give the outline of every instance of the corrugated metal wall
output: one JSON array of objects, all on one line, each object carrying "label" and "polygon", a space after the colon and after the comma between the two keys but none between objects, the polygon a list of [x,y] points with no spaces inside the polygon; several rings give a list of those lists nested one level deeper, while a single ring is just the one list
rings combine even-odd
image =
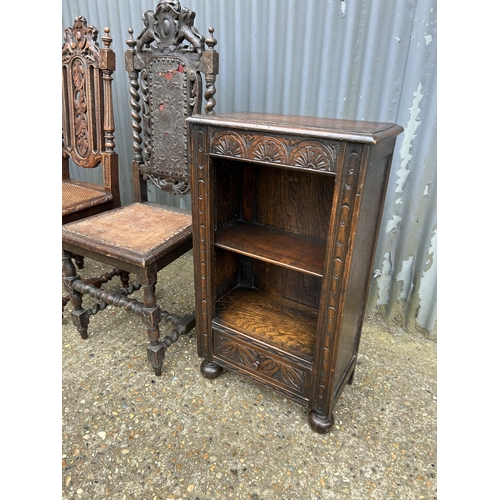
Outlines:
[{"label": "corrugated metal wall", "polygon": [[[382,313],[388,321],[409,331],[436,332],[437,251],[436,246],[436,0],[181,0],[182,4],[196,11],[195,27],[206,36],[209,25],[214,27],[220,55],[220,73],[216,87],[217,112],[253,111],[352,119],[395,122],[403,126],[406,131],[398,137],[375,262],[376,276],[370,289],[368,311]],[[127,47],[128,28],[132,27],[136,36],[142,30],[142,12],[156,7],[157,0],[62,0],[62,28],[72,25],[74,16],[83,14],[103,35],[103,28],[109,25],[118,61],[114,84],[114,97],[117,150],[121,158],[120,174],[122,202],[126,204],[132,201],[131,181],[128,172],[132,154],[129,112],[129,86],[122,55]],[[190,199],[164,195],[163,201],[173,205],[190,206]]]}]

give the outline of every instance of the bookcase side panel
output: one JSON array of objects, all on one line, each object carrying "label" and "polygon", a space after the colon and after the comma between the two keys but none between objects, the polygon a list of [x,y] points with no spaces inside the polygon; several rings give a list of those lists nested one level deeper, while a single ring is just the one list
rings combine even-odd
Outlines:
[{"label": "bookcase side panel", "polygon": [[335,389],[334,396],[334,402],[338,397],[344,384],[352,379],[356,361],[366,305],[367,294],[372,278],[372,268],[380,226],[392,158],[392,153],[394,141],[387,141],[387,144],[382,144],[376,147],[371,151],[370,162],[360,181],[358,189],[361,193],[359,212],[356,218],[356,223],[353,229],[352,256],[348,265],[349,271],[342,315],[342,321],[339,327],[339,339],[333,383]]}]

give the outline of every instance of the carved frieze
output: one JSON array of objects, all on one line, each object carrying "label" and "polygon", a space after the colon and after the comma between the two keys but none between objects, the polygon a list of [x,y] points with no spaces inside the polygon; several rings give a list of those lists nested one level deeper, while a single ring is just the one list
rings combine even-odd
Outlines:
[{"label": "carved frieze", "polygon": [[340,149],[340,144],[331,142],[325,143],[318,140],[290,138],[285,136],[281,136],[229,131],[213,132],[210,151],[212,155],[253,161],[277,165],[284,165],[301,169],[328,172],[335,172],[337,159]]}]

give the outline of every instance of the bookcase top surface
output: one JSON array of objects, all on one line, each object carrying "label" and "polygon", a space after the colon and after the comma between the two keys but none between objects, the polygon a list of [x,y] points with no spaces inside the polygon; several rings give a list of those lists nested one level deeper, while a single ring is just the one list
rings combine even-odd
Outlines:
[{"label": "bookcase top surface", "polygon": [[296,134],[304,136],[310,136],[336,140],[374,144],[380,141],[394,137],[401,133],[404,129],[400,126],[393,123],[361,121],[304,116],[286,115],[263,113],[241,112],[209,115],[197,114],[187,118],[188,123],[218,127],[227,127],[237,129],[266,132],[271,130],[275,133]]}]

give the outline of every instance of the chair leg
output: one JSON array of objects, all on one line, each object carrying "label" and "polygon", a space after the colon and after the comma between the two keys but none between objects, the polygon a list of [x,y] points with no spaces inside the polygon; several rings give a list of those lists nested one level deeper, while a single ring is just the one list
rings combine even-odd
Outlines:
[{"label": "chair leg", "polygon": [[75,262],[79,270],[83,269],[84,267],[84,257],[79,255],[74,255]]},{"label": "chair leg", "polygon": [[130,273],[126,271],[120,270],[119,272],[121,281],[124,289],[129,287],[129,277]]},{"label": "chair leg", "polygon": [[73,289],[72,284],[75,280],[79,280],[81,278],[76,274],[76,269],[72,261],[73,255],[69,252],[63,250],[63,279],[64,287],[69,296],[71,302],[73,306],[72,317],[73,323],[80,333],[81,338],[87,339],[88,337],[89,312],[83,309],[82,304],[83,301],[81,293]]},{"label": "chair leg", "polygon": [[163,362],[165,357],[166,345],[159,340],[160,336],[160,331],[159,326],[161,319],[161,311],[156,302],[155,290],[156,278],[156,271],[154,275],[142,281],[144,297],[144,307],[142,313],[142,317],[143,321],[146,326],[146,333],[150,342],[147,351],[148,359],[152,366],[156,376],[160,376],[162,371]]}]

